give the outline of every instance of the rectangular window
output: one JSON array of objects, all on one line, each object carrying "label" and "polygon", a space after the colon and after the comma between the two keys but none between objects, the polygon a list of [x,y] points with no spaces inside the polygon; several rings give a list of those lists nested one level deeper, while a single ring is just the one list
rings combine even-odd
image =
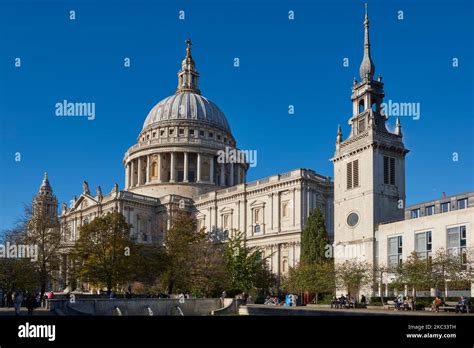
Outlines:
[{"label": "rectangular window", "polygon": [[359,173],[358,160],[355,160],[353,163],[353,181],[354,187],[358,187],[359,185]]},{"label": "rectangular window", "polygon": [[420,209],[418,208],[419,209],[415,209],[411,210],[411,217],[412,219],[417,218],[421,217],[420,216]]},{"label": "rectangular window", "polygon": [[441,203],[441,211],[442,213],[449,212],[450,210],[450,202],[443,202],[445,203]]},{"label": "rectangular window", "polygon": [[209,138],[213,138],[213,132],[209,132],[208,134]]},{"label": "rectangular window", "polygon": [[261,208],[260,210],[259,208],[254,210],[254,223],[257,224],[261,222]]},{"label": "rectangular window", "polygon": [[466,237],[466,226],[457,226],[459,227],[447,228],[447,250],[449,254],[459,256],[462,262],[466,264],[466,248],[467,242]]},{"label": "rectangular window", "polygon": [[390,185],[395,185],[395,160],[394,158],[390,158]]},{"label": "rectangular window", "polygon": [[179,135],[184,135],[184,129],[180,128],[179,131]]},{"label": "rectangular window", "polygon": [[392,237],[388,238],[388,266],[393,269],[395,268],[402,263],[403,243],[402,236],[395,236],[397,237]]},{"label": "rectangular window", "polygon": [[189,132],[190,135],[194,135],[195,133],[194,129],[190,129]]},{"label": "rectangular window", "polygon": [[359,186],[359,172],[358,159],[353,161],[346,164],[347,176],[347,189],[351,189]]},{"label": "rectangular window", "polygon": [[384,184],[395,185],[395,158],[384,156]]},{"label": "rectangular window", "polygon": [[426,207],[426,211],[425,212],[427,216],[433,215],[434,213],[434,205]]},{"label": "rectangular window", "polygon": [[165,134],[165,130],[163,129],[161,130],[160,131],[160,136],[164,136]]},{"label": "rectangular window", "polygon": [[431,260],[432,242],[432,235],[431,231],[427,231],[429,232],[423,232],[415,234],[415,250],[418,256],[423,259]]},{"label": "rectangular window", "polygon": [[175,134],[174,133],[174,129],[172,128],[170,129],[169,130],[169,135]]},{"label": "rectangular window", "polygon": [[466,209],[468,205],[468,199],[466,198],[462,198],[464,199],[460,199],[457,201],[458,205],[458,209]]},{"label": "rectangular window", "polygon": [[200,136],[204,136],[205,134],[206,133],[202,130],[200,130],[199,133]]},{"label": "rectangular window", "polygon": [[262,221],[262,208],[257,208],[253,210],[254,220],[254,233],[257,234],[262,233],[262,225],[261,227]]},{"label": "rectangular window", "polygon": [[358,121],[358,129],[359,133],[361,133],[365,131],[365,118],[360,118]]},{"label": "rectangular window", "polygon": [[346,164],[347,170],[347,189],[351,189],[353,187],[352,180],[352,162],[350,162]]}]

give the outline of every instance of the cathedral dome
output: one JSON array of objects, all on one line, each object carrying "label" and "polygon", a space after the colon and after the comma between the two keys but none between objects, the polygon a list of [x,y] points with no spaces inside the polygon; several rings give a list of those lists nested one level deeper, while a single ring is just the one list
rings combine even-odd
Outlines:
[{"label": "cathedral dome", "polygon": [[179,121],[186,120],[202,123],[219,128],[230,133],[230,127],[224,114],[215,103],[197,93],[189,91],[184,91],[165,98],[153,107],[146,118],[143,127],[144,130],[150,126],[156,126],[160,123],[175,120]]},{"label": "cathedral dome", "polygon": [[202,95],[198,85],[199,74],[191,53],[191,42],[188,38],[185,57],[178,72],[178,83],[174,94],[158,102],[149,112],[137,139],[137,143],[128,149],[124,156],[125,178],[125,190],[138,194],[160,198],[171,195],[191,198],[207,192],[244,183],[248,166],[246,162],[229,156],[223,159],[222,154],[238,150],[228,122],[224,114],[217,105]]}]

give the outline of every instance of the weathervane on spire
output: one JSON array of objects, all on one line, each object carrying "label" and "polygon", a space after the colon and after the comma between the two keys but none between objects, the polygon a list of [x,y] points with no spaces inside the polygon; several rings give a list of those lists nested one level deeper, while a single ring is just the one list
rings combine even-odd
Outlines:
[{"label": "weathervane on spire", "polygon": [[191,49],[192,41],[188,32],[188,37],[186,41],[185,41],[187,45],[186,50],[186,56],[182,62],[182,66],[180,71],[178,73],[178,85],[176,93],[189,92],[193,93],[200,94],[198,87],[198,81],[199,75],[196,69],[194,60],[191,55]]},{"label": "weathervane on spire", "polygon": [[191,49],[192,41],[191,41],[189,33],[188,34],[188,39],[186,41],[187,46],[186,51],[186,58],[190,58],[191,56]]},{"label": "weathervane on spire", "polygon": [[362,80],[366,80],[371,81],[373,78],[375,71],[375,66],[371,58],[370,49],[369,26],[368,8],[368,4],[365,2],[365,8],[364,31],[364,53],[362,62],[360,68],[360,76]]}]

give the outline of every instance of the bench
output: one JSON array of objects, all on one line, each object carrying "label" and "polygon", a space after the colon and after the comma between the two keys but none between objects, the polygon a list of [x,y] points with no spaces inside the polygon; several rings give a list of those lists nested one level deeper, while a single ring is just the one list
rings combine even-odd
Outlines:
[{"label": "bench", "polygon": [[[445,303],[440,306],[439,307],[440,310],[444,310],[445,312],[450,311],[456,311],[456,308],[458,304],[458,302],[454,301],[446,301]],[[466,302],[466,312],[469,313],[472,309],[470,306],[469,302]]]},{"label": "bench", "polygon": [[392,300],[390,300],[386,302],[386,305],[387,309],[395,309],[395,302]]},{"label": "bench", "polygon": [[455,311],[457,304],[457,302],[455,301],[446,301],[445,303],[439,306],[439,310],[450,311]]}]

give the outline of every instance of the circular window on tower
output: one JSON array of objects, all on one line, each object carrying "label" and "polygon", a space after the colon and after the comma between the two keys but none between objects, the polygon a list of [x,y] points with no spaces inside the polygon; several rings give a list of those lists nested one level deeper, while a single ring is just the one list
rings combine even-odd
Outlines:
[{"label": "circular window on tower", "polygon": [[347,218],[347,223],[350,227],[354,227],[359,221],[359,215],[357,213],[353,212],[349,214]]}]

